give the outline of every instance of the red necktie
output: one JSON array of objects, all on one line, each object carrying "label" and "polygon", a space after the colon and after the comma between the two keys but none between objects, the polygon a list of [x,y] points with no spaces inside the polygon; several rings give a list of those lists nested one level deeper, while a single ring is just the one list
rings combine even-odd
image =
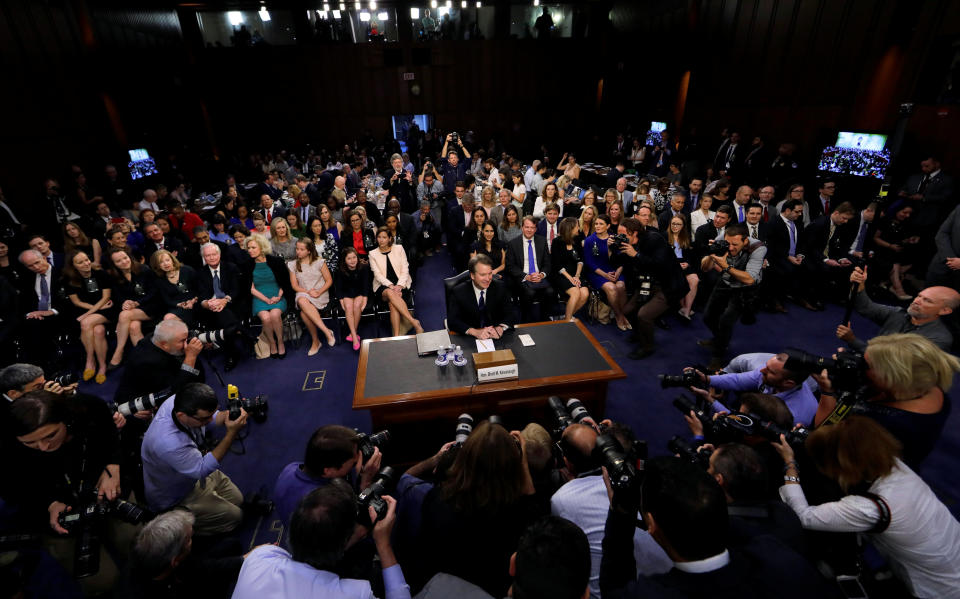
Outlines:
[{"label": "red necktie", "polygon": [[768,216],[768,211],[767,207],[763,207],[763,214],[762,218],[764,223],[768,222],[769,214]]},{"label": "red necktie", "polygon": [[549,238],[549,242],[552,248],[552,242],[554,238],[554,226],[550,224]]},{"label": "red necktie", "polygon": [[266,219],[268,224],[272,221],[271,212],[269,209],[267,212]]},{"label": "red necktie", "polygon": [[824,203],[824,214],[829,214],[830,203],[829,199],[826,199]]}]

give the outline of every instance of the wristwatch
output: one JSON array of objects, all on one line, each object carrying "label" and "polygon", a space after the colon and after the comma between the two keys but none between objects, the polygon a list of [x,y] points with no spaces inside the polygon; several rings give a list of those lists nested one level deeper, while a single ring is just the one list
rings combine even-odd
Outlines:
[{"label": "wristwatch", "polygon": [[724,273],[729,273],[730,269],[731,271],[731,266],[729,265],[722,269],[723,274]]}]

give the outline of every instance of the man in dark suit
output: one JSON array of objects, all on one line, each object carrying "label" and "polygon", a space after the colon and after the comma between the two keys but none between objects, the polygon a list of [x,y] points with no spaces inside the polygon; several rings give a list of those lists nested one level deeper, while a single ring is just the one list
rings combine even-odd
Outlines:
[{"label": "man in dark suit", "polygon": [[818,188],[819,192],[818,198],[809,203],[809,211],[811,222],[826,214],[830,214],[835,207],[834,194],[835,196],[837,185],[836,180],[828,177],[821,180]]},{"label": "man in dark suit", "polygon": [[[721,599],[749,596],[775,596],[787,598],[836,597],[838,593],[807,560],[771,535],[756,536],[742,546],[728,547],[729,516],[724,492],[714,479],[698,465],[671,457],[659,457],[646,461],[640,501],[619,498],[620,491],[615,491],[605,527],[600,574],[601,595],[629,598],[654,597],[713,597]],[[673,560],[675,566],[667,573],[637,578],[637,569],[632,549],[638,509],[643,516],[648,532]]]},{"label": "man in dark suit", "polygon": [[766,242],[768,235],[768,230],[769,224],[762,222],[763,208],[759,203],[752,203],[747,205],[745,213],[745,224],[748,230],[748,237],[751,243]]},{"label": "man in dark suit", "polygon": [[556,295],[548,279],[551,270],[550,263],[550,254],[547,250],[546,238],[536,235],[536,222],[532,216],[524,216],[522,223],[522,234],[510,242],[507,247],[506,270],[512,281],[516,292],[520,296],[521,310],[524,320],[528,322],[532,320],[532,309],[534,301],[539,297],[541,306],[539,318],[541,320],[551,315]]},{"label": "man in dark suit", "polygon": [[249,198],[260,198],[264,195],[268,195],[275,200],[279,200],[282,196],[282,191],[274,186],[275,175],[272,173],[263,173],[260,183],[257,183],[248,195]]},{"label": "man in dark suit", "polygon": [[183,258],[185,249],[182,243],[174,237],[165,237],[158,224],[150,223],[144,227],[144,234],[146,238],[143,251],[144,255],[148,259],[155,252],[161,249],[167,250],[176,257]]},{"label": "man in dark suit", "polygon": [[[670,222],[676,214],[684,217],[683,210],[687,200],[686,194],[682,191],[678,191],[670,198],[670,207],[662,211],[658,218],[658,230],[665,236],[669,230]],[[685,222],[689,223],[689,219],[686,217]]]},{"label": "man in dark suit", "polygon": [[63,299],[57,289],[59,273],[38,251],[31,249],[20,253],[19,262],[29,271],[21,280],[21,287],[19,291],[19,312],[23,319],[19,327],[20,335],[24,345],[24,358],[45,368],[52,366],[51,342],[55,342],[65,325],[65,317],[61,315]]},{"label": "man in dark suit", "polygon": [[726,173],[728,177],[733,178],[736,174],[743,160],[745,153],[740,143],[740,132],[733,131],[728,139],[722,144],[715,157],[715,168],[718,173],[722,174]]},{"label": "man in dark suit", "polygon": [[960,291],[960,206],[951,211],[936,234],[935,239],[937,252],[928,266],[926,282],[928,286],[939,285],[947,286]]},{"label": "man in dark suit", "polygon": [[267,226],[269,226],[273,219],[280,217],[281,218],[286,216],[287,210],[280,202],[275,200],[270,194],[260,194],[260,206],[259,210],[266,220]]},{"label": "man in dark suit", "polygon": [[615,188],[618,180],[623,177],[626,167],[626,163],[622,156],[617,159],[614,169],[613,167],[607,174],[605,180],[605,188]]},{"label": "man in dark suit", "polygon": [[203,346],[201,341],[196,338],[188,339],[189,334],[186,324],[177,319],[168,319],[158,323],[150,341],[145,340],[135,346],[129,353],[122,377],[114,396],[114,402],[121,403],[151,393],[158,392],[168,388],[175,392],[183,386],[192,382],[204,382],[204,375],[202,365],[198,359]]},{"label": "man in dark suit", "polygon": [[466,264],[470,249],[463,237],[463,232],[471,218],[474,210],[474,196],[465,193],[465,189],[462,184],[455,186],[454,194],[449,201],[446,219],[447,246],[455,267],[459,273]]},{"label": "man in dark suit", "polygon": [[203,226],[198,226],[192,231],[193,239],[191,242],[187,243],[183,253],[178,260],[196,269],[200,269],[203,265],[202,247],[207,243],[211,243],[217,246],[222,253],[226,251],[227,244],[210,239],[209,231]]},{"label": "man in dark suit", "polygon": [[198,267],[198,295],[200,302],[199,316],[208,327],[208,332],[199,335],[201,341],[211,342],[223,347],[225,355],[225,371],[230,371],[235,367],[241,354],[237,347],[237,339],[240,334],[241,307],[249,304],[250,291],[241,287],[241,272],[235,265],[225,260],[221,260],[221,247],[209,241],[201,246],[203,265]]},{"label": "man in dark suit", "polygon": [[499,280],[494,280],[492,272],[493,264],[489,257],[483,254],[478,254],[469,261],[470,280],[462,282],[453,288],[449,299],[447,323],[449,330],[473,336],[480,339],[495,339],[500,337],[507,326],[512,325],[514,321],[511,298],[505,284]]},{"label": "man in dark suit", "polygon": [[733,217],[733,210],[730,206],[727,205],[718,207],[713,220],[698,228],[695,233],[694,242],[694,249],[697,250],[698,258],[701,258],[709,253],[710,246],[718,239],[723,239],[726,226],[729,224]]},{"label": "man in dark suit", "polygon": [[912,226],[917,228],[920,232],[927,235],[927,241],[924,245],[924,249],[928,251],[927,255],[933,254],[934,249],[929,241],[929,235],[933,235],[955,204],[954,191],[954,181],[952,177],[942,173],[940,157],[932,153],[930,156],[921,162],[921,173],[909,177],[898,195],[914,202],[916,206]]},{"label": "man in dark suit", "polygon": [[32,249],[38,252],[44,260],[53,267],[54,283],[58,280],[63,269],[65,257],[63,253],[52,251],[52,247],[48,238],[43,235],[38,234],[34,234],[27,237],[27,246]]},{"label": "man in dark suit", "polygon": [[559,206],[553,203],[549,203],[544,210],[544,218],[537,223],[536,235],[543,237],[547,240],[547,248],[548,252],[552,252],[552,243],[558,239],[559,235]]},{"label": "man in dark suit", "polygon": [[801,267],[803,260],[801,246],[803,227],[803,201],[799,199],[787,199],[783,205],[780,215],[770,220],[767,236],[767,277],[761,284],[762,293],[777,312],[786,312],[784,305],[787,295],[794,297],[797,301],[809,309],[816,308],[805,299],[804,272]]},{"label": "man in dark suit", "polygon": [[828,215],[821,216],[813,221],[805,230],[803,241],[804,264],[809,278],[808,282],[813,294],[811,302],[816,309],[822,309],[822,302],[831,294],[831,289],[846,288],[852,266],[848,256],[851,241],[849,232],[843,226],[855,216],[855,209],[851,203],[845,202],[838,206]]}]

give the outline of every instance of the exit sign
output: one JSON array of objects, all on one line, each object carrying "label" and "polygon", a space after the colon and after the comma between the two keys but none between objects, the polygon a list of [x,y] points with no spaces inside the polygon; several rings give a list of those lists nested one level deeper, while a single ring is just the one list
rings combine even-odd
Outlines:
[{"label": "exit sign", "polygon": [[415,78],[415,74],[411,72],[404,72],[402,75],[403,80],[407,81],[414,80]]}]

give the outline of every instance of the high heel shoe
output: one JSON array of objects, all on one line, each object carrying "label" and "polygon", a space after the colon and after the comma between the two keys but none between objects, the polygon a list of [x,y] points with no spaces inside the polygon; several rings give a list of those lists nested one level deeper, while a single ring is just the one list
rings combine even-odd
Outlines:
[{"label": "high heel shoe", "polygon": [[274,352],[273,351],[270,355],[270,358],[273,359],[279,359],[279,354]]}]

